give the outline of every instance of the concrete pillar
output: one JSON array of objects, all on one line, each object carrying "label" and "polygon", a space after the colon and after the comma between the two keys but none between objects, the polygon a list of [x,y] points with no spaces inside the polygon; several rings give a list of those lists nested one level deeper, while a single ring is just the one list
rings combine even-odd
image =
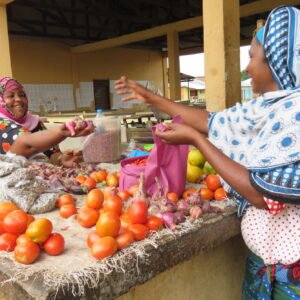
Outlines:
[{"label": "concrete pillar", "polygon": [[8,26],[7,22],[6,5],[7,4],[12,1],[0,1],[0,54],[1,52],[0,59],[0,76],[8,76],[12,77],[12,72],[11,61],[9,45]]},{"label": "concrete pillar", "polygon": [[205,65],[206,98],[207,110],[212,111],[218,111],[231,106],[241,99],[240,64],[239,56],[240,46],[239,2],[238,0],[203,0],[204,43]]},{"label": "concrete pillar", "polygon": [[174,30],[173,31],[169,31],[167,35],[168,54],[169,64],[169,72],[170,94],[170,98],[173,100],[179,100],[181,96],[180,93],[180,75],[179,54],[179,43],[178,32]]}]

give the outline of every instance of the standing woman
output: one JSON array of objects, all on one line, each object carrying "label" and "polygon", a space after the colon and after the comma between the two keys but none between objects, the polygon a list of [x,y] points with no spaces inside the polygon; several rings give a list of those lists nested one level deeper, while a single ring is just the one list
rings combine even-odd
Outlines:
[{"label": "standing woman", "polygon": [[178,144],[192,144],[202,152],[208,161],[223,178],[225,188],[238,203],[238,214],[242,219],[242,234],[245,242],[250,250],[243,288],[243,299],[271,300],[300,299],[300,11],[292,7],[279,7],[271,12],[264,27],[258,31],[252,41],[249,53],[250,59],[247,70],[252,80],[253,91],[261,96],[243,104],[238,103],[233,107],[214,113],[180,105],[157,95],[125,77],[115,82],[120,95],[131,94],[122,101],[137,99],[150,104],[172,116],[180,114],[186,124],[170,124],[168,131],[155,133],[167,143]]},{"label": "standing woman", "polygon": [[[82,159],[81,153],[74,151],[69,151],[62,154],[57,145],[66,138],[72,136],[63,123],[60,127],[47,130],[37,115],[32,115],[28,110],[28,99],[22,85],[14,79],[9,77],[4,77],[0,79],[0,154],[4,154],[10,152],[27,157],[28,158],[35,154],[42,152],[47,156],[53,164],[69,167],[76,166]],[[82,136],[90,134],[94,129],[91,123],[89,126],[83,129],[77,128],[74,137]]]}]

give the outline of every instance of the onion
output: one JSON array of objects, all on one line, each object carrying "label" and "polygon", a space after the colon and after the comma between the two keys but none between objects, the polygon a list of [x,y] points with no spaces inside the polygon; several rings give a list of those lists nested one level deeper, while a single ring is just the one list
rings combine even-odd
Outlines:
[{"label": "onion", "polygon": [[176,210],[176,204],[173,202],[168,200],[166,204],[166,212],[175,212]]},{"label": "onion", "polygon": [[178,223],[180,223],[184,222],[186,218],[184,213],[181,211],[177,211],[175,214],[177,218]]},{"label": "onion", "polygon": [[210,211],[210,205],[209,201],[206,200],[206,202],[205,200],[202,206],[203,215],[204,214],[211,212]]},{"label": "onion", "polygon": [[190,211],[190,215],[193,219],[197,219],[201,217],[203,213],[201,208],[197,206],[192,206],[194,207],[191,207]]},{"label": "onion", "polygon": [[178,220],[177,221],[177,217],[174,213],[170,212],[166,212],[162,214],[162,219],[164,223],[164,225],[172,230],[174,230]]},{"label": "onion", "polygon": [[153,204],[152,203],[148,209],[148,213],[149,215],[153,215],[158,216],[159,212],[160,214],[160,209],[158,205]]},{"label": "onion", "polygon": [[188,202],[184,200],[180,200],[177,204],[177,209],[178,211],[184,213],[182,214],[188,215],[189,211],[189,206]]}]

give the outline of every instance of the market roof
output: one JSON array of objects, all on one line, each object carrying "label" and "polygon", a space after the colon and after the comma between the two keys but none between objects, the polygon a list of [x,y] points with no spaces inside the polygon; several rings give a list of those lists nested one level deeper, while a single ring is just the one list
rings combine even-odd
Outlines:
[{"label": "market roof", "polygon": [[[46,38],[61,40],[71,46],[75,46],[113,38],[167,24],[202,16],[202,0],[196,0],[113,0],[83,0],[79,1],[71,0],[16,0],[7,5],[8,27],[10,36],[20,36]],[[257,19],[265,19],[269,12],[262,8],[270,5],[268,1],[240,0],[241,11],[240,12],[241,18],[240,22],[241,26],[240,34],[241,42],[250,40]],[[203,49],[203,27],[187,30],[179,33],[180,50],[193,49]],[[150,39],[133,43],[131,47],[162,51],[167,49],[166,35]]]}]

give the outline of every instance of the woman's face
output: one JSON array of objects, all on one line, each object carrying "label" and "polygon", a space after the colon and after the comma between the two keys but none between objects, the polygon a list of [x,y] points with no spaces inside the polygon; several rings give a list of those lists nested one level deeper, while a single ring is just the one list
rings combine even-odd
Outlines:
[{"label": "woman's face", "polygon": [[14,116],[18,118],[22,118],[25,114],[27,111],[27,99],[26,95],[24,91],[19,89],[14,89],[7,92],[4,92],[3,97],[6,107]]},{"label": "woman's face", "polygon": [[275,91],[279,89],[273,77],[267,61],[264,54],[263,46],[258,42],[256,36],[252,40],[249,52],[250,60],[246,69],[252,80],[251,82],[252,88],[254,93],[261,94],[266,92]]}]

